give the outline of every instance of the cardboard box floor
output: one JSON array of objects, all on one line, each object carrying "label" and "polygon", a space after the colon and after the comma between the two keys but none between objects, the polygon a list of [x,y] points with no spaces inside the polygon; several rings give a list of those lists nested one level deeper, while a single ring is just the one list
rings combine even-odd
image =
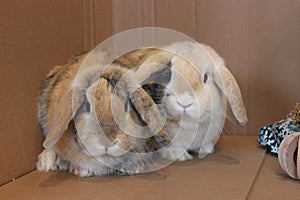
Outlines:
[{"label": "cardboard box floor", "polygon": [[231,136],[222,136],[216,146],[216,152],[201,160],[197,159],[190,161],[179,163],[175,163],[161,170],[155,172],[130,176],[118,176],[102,177],[80,178],[65,172],[52,172],[46,173],[34,171],[12,182],[0,187],[0,199],[4,200],[13,199],[41,199],[45,200],[50,199],[128,199],[135,200],[142,199],[146,200],[159,199],[254,199],[295,199],[300,198],[299,182],[291,179],[281,170],[276,156],[265,153],[265,149],[258,145],[256,136]]}]

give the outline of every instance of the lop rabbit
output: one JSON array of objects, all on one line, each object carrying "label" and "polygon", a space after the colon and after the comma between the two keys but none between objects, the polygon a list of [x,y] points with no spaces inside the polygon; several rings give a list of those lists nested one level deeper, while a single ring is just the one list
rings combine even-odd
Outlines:
[{"label": "lop rabbit", "polygon": [[235,116],[239,122],[243,125],[247,123],[247,119],[246,112],[239,87],[234,77],[226,67],[222,58],[217,54],[215,50],[206,45],[191,41],[185,41],[172,44],[161,49],[161,51],[151,56],[144,61],[144,64],[151,63],[167,63],[171,67],[172,75],[171,80],[168,84],[161,99],[159,108],[165,110],[167,117],[167,121],[165,125],[168,135],[172,138],[172,142],[170,146],[161,152],[161,156],[167,159],[183,161],[188,160],[193,158],[190,152],[197,153],[200,159],[208,154],[213,152],[214,146],[218,139],[222,131],[225,122],[227,102],[228,101]]},{"label": "lop rabbit", "polygon": [[[162,145],[169,143],[170,139],[162,127],[160,114],[152,98],[139,86],[132,91],[131,84],[135,81],[134,72],[130,68],[116,62],[104,69],[110,57],[110,52],[101,51],[96,53],[97,66],[79,70],[89,52],[74,56],[68,64],[56,67],[48,74],[39,98],[38,111],[38,117],[45,139],[43,144],[45,148],[38,158],[37,169],[43,171],[66,169],[79,176],[108,175],[118,173],[137,173],[151,170],[152,157],[147,154],[158,149]],[[169,67],[157,67],[149,74],[143,77],[153,81],[157,78],[167,83],[171,77]],[[124,126],[133,125],[128,129],[131,133],[126,132],[126,127],[120,128],[113,114],[114,108],[117,112],[118,119],[128,119]],[[150,133],[157,133],[150,137],[135,137],[136,135],[143,136],[147,131],[136,124],[143,126],[147,125]],[[164,80],[160,79],[160,75],[164,75]]]}]

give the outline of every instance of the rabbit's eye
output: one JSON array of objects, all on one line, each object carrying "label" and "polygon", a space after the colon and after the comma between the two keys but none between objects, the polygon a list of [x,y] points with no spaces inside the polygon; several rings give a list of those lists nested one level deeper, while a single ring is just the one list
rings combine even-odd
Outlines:
[{"label": "rabbit's eye", "polygon": [[164,94],[167,96],[165,97],[168,97],[172,94],[169,93]]},{"label": "rabbit's eye", "polygon": [[208,79],[208,76],[206,72],[204,75],[203,82],[206,83]]}]

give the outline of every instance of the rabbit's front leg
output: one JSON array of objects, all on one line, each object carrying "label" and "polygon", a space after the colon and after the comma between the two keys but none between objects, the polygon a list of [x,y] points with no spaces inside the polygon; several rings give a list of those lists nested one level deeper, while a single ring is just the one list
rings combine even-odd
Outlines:
[{"label": "rabbit's front leg", "polygon": [[43,152],[39,154],[37,164],[36,163],[37,170],[42,171],[46,171],[65,170],[69,169],[69,163],[66,161],[60,158],[53,150],[49,149],[45,149],[42,151]]}]

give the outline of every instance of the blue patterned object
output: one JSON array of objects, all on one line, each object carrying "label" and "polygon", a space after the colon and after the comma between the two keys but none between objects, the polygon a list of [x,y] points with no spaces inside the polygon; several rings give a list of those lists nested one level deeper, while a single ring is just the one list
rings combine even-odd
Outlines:
[{"label": "blue patterned object", "polygon": [[263,145],[267,147],[267,150],[273,153],[278,153],[279,147],[283,139],[287,136],[295,132],[299,132],[300,130],[300,125],[295,124],[295,121],[290,118],[287,118],[287,119],[279,121],[271,125],[266,126],[260,129],[258,133],[258,143]]}]

